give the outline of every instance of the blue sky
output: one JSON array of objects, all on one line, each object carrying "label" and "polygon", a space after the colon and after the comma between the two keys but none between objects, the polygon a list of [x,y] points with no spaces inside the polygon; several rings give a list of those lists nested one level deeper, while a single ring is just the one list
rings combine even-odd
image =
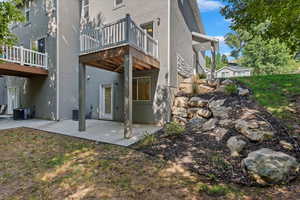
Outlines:
[{"label": "blue sky", "polygon": [[225,19],[220,13],[220,9],[223,5],[222,1],[218,0],[197,0],[200,10],[202,19],[205,29],[207,35],[213,36],[217,37],[220,41],[220,52],[223,54],[228,55],[231,51],[229,47],[224,43],[224,36],[232,30],[228,27],[230,26],[230,21]]}]

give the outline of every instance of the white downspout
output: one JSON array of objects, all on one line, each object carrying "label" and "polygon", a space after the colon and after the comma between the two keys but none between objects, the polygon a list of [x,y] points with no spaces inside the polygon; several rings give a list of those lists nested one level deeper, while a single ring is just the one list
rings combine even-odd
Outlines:
[{"label": "white downspout", "polygon": [[171,0],[168,0],[168,83],[167,83],[169,88],[171,85],[171,57],[170,49],[171,47]]},{"label": "white downspout", "polygon": [[56,99],[56,120],[59,121],[60,119],[60,72],[60,55],[59,42],[60,38],[59,31],[59,4],[60,0],[57,0],[56,7],[57,5],[56,12],[56,19],[57,25],[56,32],[57,30],[56,38],[57,36],[56,41],[57,52],[56,59],[57,57],[56,64],[56,92],[57,90]]}]

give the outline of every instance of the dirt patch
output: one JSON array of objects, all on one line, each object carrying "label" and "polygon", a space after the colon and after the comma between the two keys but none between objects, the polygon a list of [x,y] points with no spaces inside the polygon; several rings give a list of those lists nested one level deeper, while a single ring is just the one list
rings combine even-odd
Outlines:
[{"label": "dirt patch", "polygon": [[22,128],[0,131],[0,200],[20,199],[130,199],[202,199],[198,193],[191,188],[198,182],[191,176],[187,176],[184,170],[167,171],[171,166],[164,161],[136,151],[122,147],[105,144],[96,144],[90,141],[43,132],[35,130]]}]

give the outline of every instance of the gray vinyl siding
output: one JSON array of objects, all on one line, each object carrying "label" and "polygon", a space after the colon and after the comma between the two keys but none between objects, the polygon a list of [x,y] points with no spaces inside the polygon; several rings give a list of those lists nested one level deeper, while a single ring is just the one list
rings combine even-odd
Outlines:
[{"label": "gray vinyl siding", "polygon": [[8,104],[7,103],[7,90],[5,77],[0,77],[0,105]]},{"label": "gray vinyl siding", "polygon": [[[173,86],[177,86],[177,56],[179,56],[183,58],[185,65],[186,68],[190,67],[191,69],[193,64],[193,60],[192,39],[191,30],[190,30],[186,20],[189,16],[185,17],[184,12],[183,6],[181,2],[183,2],[180,0],[173,0],[171,4],[171,25],[170,23],[171,30],[171,34],[170,38],[171,42],[170,54],[171,60],[171,77],[170,84]],[[186,6],[187,1],[183,1],[185,5]]]},{"label": "gray vinyl siding", "polygon": [[17,45],[22,45],[26,48],[31,48],[31,40],[36,40],[45,37],[46,39],[46,51],[49,55],[48,63],[48,67],[49,73],[48,77],[39,77],[29,78],[7,77],[7,87],[18,87],[20,91],[20,105],[26,107],[30,108],[35,109],[37,119],[38,118],[49,119],[54,120],[56,115],[56,38],[48,34],[48,17],[45,9],[44,0],[34,0],[30,12],[30,21],[25,24],[20,24],[16,26],[11,31],[16,34],[19,39]]},{"label": "gray vinyl siding", "polygon": [[[114,6],[114,1],[110,0],[104,0],[100,1],[96,0],[90,0],[90,19],[91,21],[95,20],[100,13],[103,17],[104,23],[110,23],[125,17],[128,12],[134,21],[139,25],[153,21],[154,23],[154,38],[159,41],[160,70],[155,72],[156,71],[135,72],[133,76],[146,76],[150,75],[152,78],[152,100],[149,102],[143,102],[133,101],[133,121],[137,123],[154,123],[163,119],[161,118],[166,118],[169,113],[166,109],[168,100],[163,94],[168,90],[168,23],[168,1],[154,0],[150,1],[142,0],[125,0],[125,6],[115,9]],[[119,83],[118,88],[119,90],[116,98],[121,98],[121,100],[117,99],[118,103],[114,111],[114,119],[118,120],[123,118],[123,99],[124,97],[119,94],[123,94],[123,74],[120,74],[120,79],[111,79],[111,81]],[[98,92],[98,88],[91,89]],[[95,99],[100,97],[91,97],[96,101]],[[160,98],[164,96],[164,100]],[[158,26],[158,21],[160,22]]]},{"label": "gray vinyl siding", "polygon": [[80,8],[78,0],[71,0],[65,1],[61,0],[59,3],[59,67],[58,65],[59,73],[59,101],[60,119],[70,119],[72,116],[72,110],[78,108],[78,78],[79,56],[80,45],[79,41],[80,35]]}]

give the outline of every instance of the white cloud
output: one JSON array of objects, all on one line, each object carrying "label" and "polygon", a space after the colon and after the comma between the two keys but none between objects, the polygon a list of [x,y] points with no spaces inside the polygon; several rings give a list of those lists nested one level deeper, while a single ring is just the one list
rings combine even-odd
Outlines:
[{"label": "white cloud", "polygon": [[200,9],[200,11],[205,12],[216,10],[217,10],[224,6],[220,1],[212,0],[198,0],[198,5]]},{"label": "white cloud", "polygon": [[225,37],[223,36],[212,36],[215,38],[219,40],[220,44],[226,43],[225,42]]}]

